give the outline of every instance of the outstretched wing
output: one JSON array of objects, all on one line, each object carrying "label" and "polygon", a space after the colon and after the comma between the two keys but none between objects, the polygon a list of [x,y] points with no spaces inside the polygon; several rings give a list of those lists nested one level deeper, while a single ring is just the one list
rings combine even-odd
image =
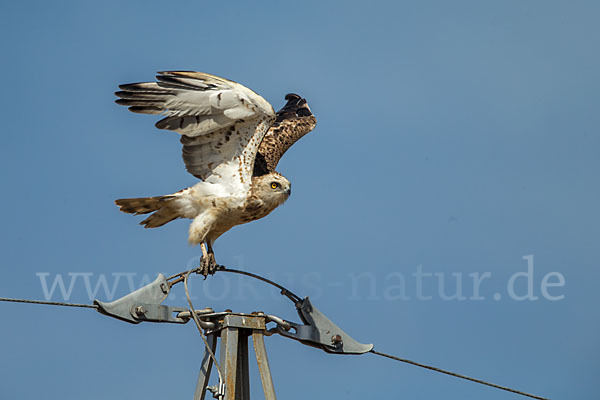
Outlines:
[{"label": "outstretched wing", "polygon": [[232,192],[246,193],[250,186],[256,152],[267,131],[275,119],[275,114],[271,105],[263,98],[251,90],[235,82],[205,73],[185,71],[158,72],[157,78],[158,82],[149,82],[120,85],[117,103],[128,107],[131,112],[162,115],[166,117],[156,123],[157,128],[170,130],[180,133],[183,146],[183,158],[188,172],[205,181],[228,185]]},{"label": "outstretched wing", "polygon": [[316,125],[316,119],[312,113],[305,99],[296,94],[288,94],[284,97],[288,102],[276,115],[276,121],[270,128],[259,147],[255,162],[253,175],[258,176],[273,172],[282,156],[295,142],[314,129]]}]

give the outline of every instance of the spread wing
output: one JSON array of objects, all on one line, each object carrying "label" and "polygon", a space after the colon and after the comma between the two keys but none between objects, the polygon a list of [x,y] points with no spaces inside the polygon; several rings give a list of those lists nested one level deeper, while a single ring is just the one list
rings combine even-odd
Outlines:
[{"label": "spread wing", "polygon": [[295,142],[314,129],[316,125],[316,119],[312,113],[305,99],[295,94],[289,94],[284,97],[288,102],[281,110],[277,112],[275,121],[266,134],[258,150],[255,162],[253,175],[258,176],[273,172],[282,156]]},{"label": "spread wing", "polygon": [[232,192],[245,193],[249,189],[257,150],[267,131],[275,119],[275,114],[271,105],[263,98],[251,90],[235,82],[205,73],[184,71],[158,72],[157,82],[138,83],[119,85],[121,91],[116,92],[118,104],[128,106],[131,112],[162,115],[165,117],[156,123],[157,128],[170,130],[180,133],[183,146],[183,159],[188,172],[205,181],[227,185]]}]

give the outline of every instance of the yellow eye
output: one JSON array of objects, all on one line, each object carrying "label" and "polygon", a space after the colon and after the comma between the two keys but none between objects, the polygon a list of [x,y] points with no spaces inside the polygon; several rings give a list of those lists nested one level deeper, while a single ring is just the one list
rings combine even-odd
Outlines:
[{"label": "yellow eye", "polygon": [[276,189],[280,186],[279,183],[275,182],[274,182],[271,183],[271,187],[272,189]]}]

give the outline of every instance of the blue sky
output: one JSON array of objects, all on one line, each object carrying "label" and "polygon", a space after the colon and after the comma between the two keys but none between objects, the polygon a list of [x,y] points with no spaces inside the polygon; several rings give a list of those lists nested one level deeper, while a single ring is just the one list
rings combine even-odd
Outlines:
[{"label": "blue sky", "polygon": [[[155,117],[132,114],[112,102],[118,84],[152,79],[158,70],[183,69],[210,72],[246,84],[280,109],[285,93],[296,92],[307,98],[319,126],[287,153],[278,170],[294,183],[291,199],[266,219],[232,229],[215,243],[218,262],[269,276],[305,296],[353,337],[382,351],[556,399],[598,399],[600,313],[596,291],[600,280],[599,141],[600,5],[591,1],[273,2],[224,4],[220,2],[2,2],[0,4],[3,140],[0,149],[3,275],[0,296],[63,301],[59,286],[46,294],[55,278],[64,280],[69,301],[86,303],[126,293],[159,272],[174,273],[196,264],[200,249],[187,246],[187,221],[177,221],[157,230],[143,230],[137,223],[140,219],[117,212],[115,198],[168,194],[196,182],[183,168],[177,134],[155,130]],[[129,325],[86,310],[1,303],[0,398],[191,398],[203,348],[193,325]],[[274,335],[266,340],[278,397],[288,399],[332,397],[362,399],[376,396],[412,398],[513,399],[514,395],[373,356],[333,356]],[[192,285],[196,305],[247,312],[260,310],[298,321],[288,301],[268,287],[223,274]],[[527,263],[532,261],[531,300],[516,300],[528,291]],[[179,287],[166,303],[181,306],[185,304]],[[260,382],[253,370],[252,395],[261,396]],[[463,300],[450,299],[460,281]],[[477,295],[472,282],[482,278]]]}]

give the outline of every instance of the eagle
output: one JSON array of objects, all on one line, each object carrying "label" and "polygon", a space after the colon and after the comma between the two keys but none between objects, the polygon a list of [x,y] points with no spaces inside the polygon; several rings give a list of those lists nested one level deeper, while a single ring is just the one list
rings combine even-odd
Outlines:
[{"label": "eagle", "polygon": [[119,199],[114,201],[121,211],[135,215],[151,214],[140,223],[146,228],[155,228],[179,218],[192,219],[189,229],[188,242],[193,245],[200,245],[202,253],[200,272],[205,275],[214,273],[217,266],[212,245],[216,239],[233,227],[265,217],[287,200],[291,193],[291,182],[274,170],[284,153],[298,140],[315,128],[316,120],[305,99],[296,94],[286,94],[286,105],[276,113],[270,103],[249,88],[230,80],[205,73],[189,71],[167,71],[157,73],[156,81],[119,85],[117,104],[127,106],[130,112],[161,115],[165,117],[155,124],[156,128],[174,131],[181,135],[183,161],[188,172],[200,180],[197,184],[169,195],[150,197]]}]

